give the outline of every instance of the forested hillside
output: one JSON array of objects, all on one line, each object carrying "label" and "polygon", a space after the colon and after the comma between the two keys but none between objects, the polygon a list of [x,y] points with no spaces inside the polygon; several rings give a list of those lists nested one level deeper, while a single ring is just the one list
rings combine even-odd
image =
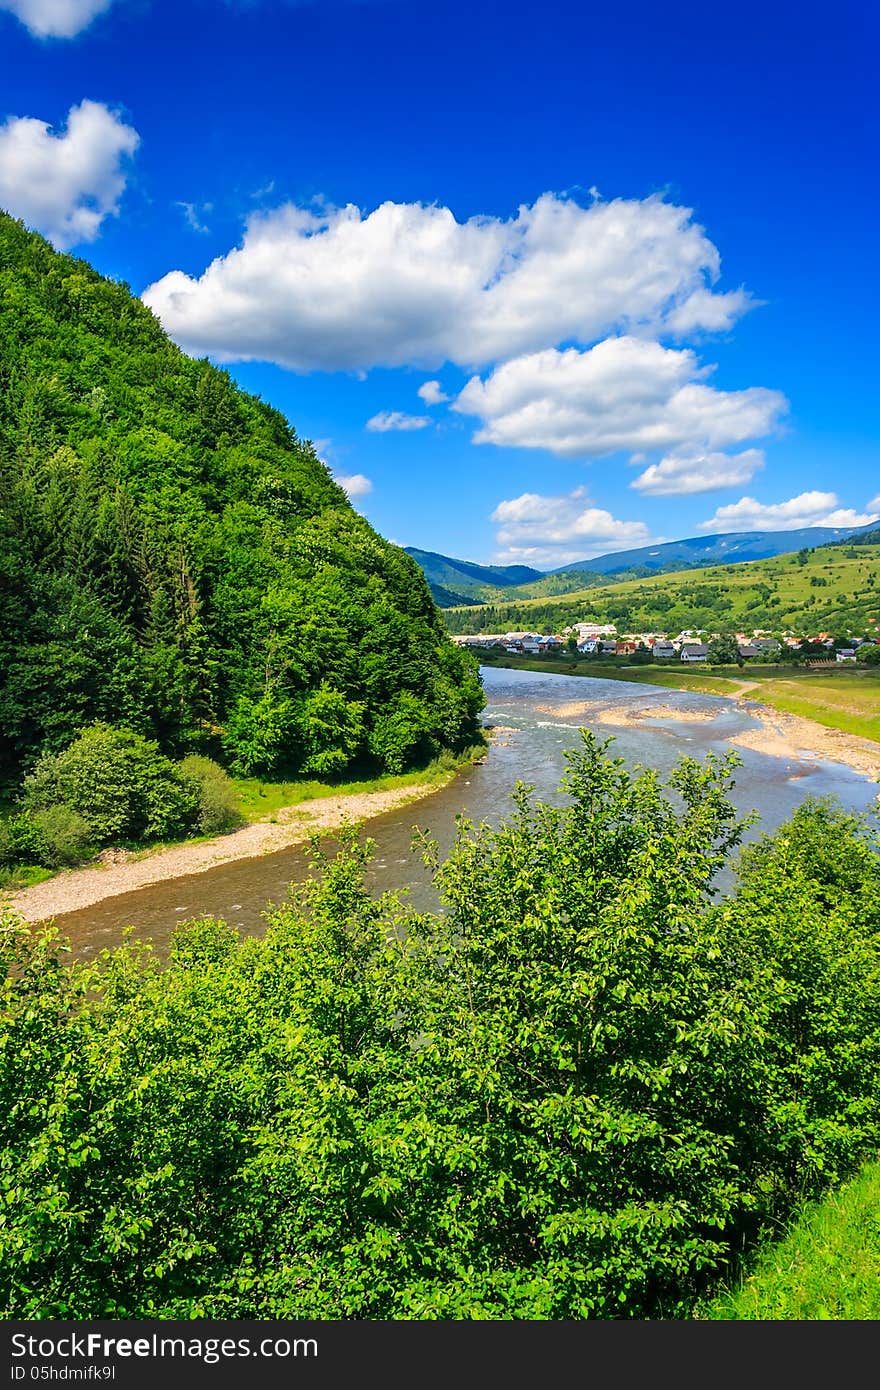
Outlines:
[{"label": "forested hillside", "polygon": [[224,371],[184,355],[131,292],[0,214],[0,758],[10,782],[42,752],[60,750],[85,726],[100,720],[155,739],[167,753],[206,752],[239,772],[333,774],[356,762],[392,770],[473,741],[482,694],[474,665],[448,641],[418,564],[382,538],[356,513],[311,446],[268,404],[239,390]]},{"label": "forested hillside", "polygon": [[746,829],[727,795],[736,760],[682,761],[666,782],[649,769],[631,773],[587,732],[569,756],[565,805],[540,804],[520,787],[508,821],[497,829],[461,822],[454,850],[436,876],[444,910],[419,913],[394,894],[376,898],[361,878],[370,851],[353,841],[269,915],[265,939],[243,939],[225,921],[192,921],[176,932],[168,965],[134,943],[64,970],[57,942],[6,916],[0,936],[0,1104],[1,1316],[8,1318],[681,1319],[767,1235],[777,1236],[793,1210],[855,1172],[880,1144],[880,859],[870,824],[821,802],[806,802],[785,827],[742,851],[732,892],[715,904],[716,879]]}]

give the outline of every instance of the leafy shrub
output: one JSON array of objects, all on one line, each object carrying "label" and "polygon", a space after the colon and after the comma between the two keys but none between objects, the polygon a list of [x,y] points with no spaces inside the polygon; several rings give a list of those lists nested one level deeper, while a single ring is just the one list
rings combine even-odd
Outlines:
[{"label": "leafy shrub", "polygon": [[369,739],[370,751],[390,773],[402,773],[408,765],[418,760],[431,758],[438,748],[429,731],[431,720],[430,712],[424,702],[410,692],[404,691],[375,721]]},{"label": "leafy shrub", "polygon": [[270,774],[294,760],[296,752],[295,735],[295,710],[292,701],[266,693],[258,698],[241,697],[231,711],[223,735],[223,743],[234,773],[245,777],[257,774]]},{"label": "leafy shrub", "polygon": [[209,758],[191,754],[177,765],[182,778],[195,788],[198,799],[195,826],[201,832],[207,834],[219,833],[238,824],[241,820],[234,783],[220,766]]},{"label": "leafy shrub", "polygon": [[364,742],[364,704],[346,700],[345,696],[325,682],[318,689],[299,700],[297,711],[297,730],[299,746],[301,751],[299,769],[302,773],[322,777],[340,773],[349,765]]},{"label": "leafy shrub", "polygon": [[36,812],[62,803],[83,818],[95,842],[104,845],[128,839],[151,839],[175,836],[195,821],[199,797],[192,783],[183,778],[173,763],[162,754],[157,744],[129,731],[97,723],[81,733],[62,753],[43,755],[23,784],[22,800],[27,808]]},{"label": "leafy shrub", "polygon": [[0,865],[7,867],[44,862],[43,857],[45,846],[37,823],[29,813],[25,812],[0,820]]},{"label": "leafy shrub", "polygon": [[95,847],[92,831],[83,817],[66,805],[60,804],[35,813],[33,819],[39,833],[42,847],[40,862],[52,868],[75,866],[93,855]]}]

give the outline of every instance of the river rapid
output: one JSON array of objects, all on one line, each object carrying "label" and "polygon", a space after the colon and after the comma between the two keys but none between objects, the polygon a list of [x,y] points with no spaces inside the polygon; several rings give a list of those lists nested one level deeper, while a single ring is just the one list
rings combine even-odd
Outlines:
[{"label": "river rapid", "polygon": [[[531,785],[540,799],[561,805],[565,798],[558,788],[566,766],[565,751],[579,746],[581,727],[593,728],[602,738],[613,736],[610,753],[667,775],[682,754],[701,758],[710,750],[722,755],[729,749],[725,739],[757,726],[746,701],[617,681],[484,667],[482,674],[487,701],[482,721],[493,730],[486,760],[466,771],[438,793],[370,821],[365,832],[377,843],[368,878],[373,891],[404,887],[415,908],[434,908],[437,902],[430,876],[412,842],[416,826],[433,834],[444,854],[454,841],[459,816],[497,826],[510,811],[510,794],[519,780]],[[163,953],[175,927],[180,921],[208,915],[222,918],[249,934],[262,934],[266,905],[283,901],[291,884],[303,880],[312,871],[305,845],[254,858],[225,863],[204,872],[162,882],[56,918],[55,926],[70,939],[74,955],[86,958],[105,947],[118,944],[127,925]],[[774,829],[789,817],[806,796],[835,796],[847,810],[866,811],[875,808],[876,784],[863,775],[807,755],[790,760],[743,749],[732,798],[740,811],[757,810],[760,820],[746,838]],[[655,707],[659,714],[628,725],[626,719]]]}]

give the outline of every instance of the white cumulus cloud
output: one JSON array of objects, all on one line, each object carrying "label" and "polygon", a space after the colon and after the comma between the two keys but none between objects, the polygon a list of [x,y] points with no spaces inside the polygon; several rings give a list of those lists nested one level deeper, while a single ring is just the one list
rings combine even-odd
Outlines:
[{"label": "white cumulus cloud", "polygon": [[866,504],[866,510],[871,513],[876,512],[880,513],[880,494],[879,494]]},{"label": "white cumulus cloud", "polygon": [[727,328],[748,303],[744,290],[716,296],[712,289],[720,273],[720,254],[687,209],[661,199],[595,201],[585,208],[568,197],[546,193],[508,219],[480,215],[460,224],[447,206],[386,202],[368,213],[354,206],[307,209],[289,204],[250,217],[241,246],[214,260],[199,278],[174,269],[145,290],[143,297],[175,339],[190,352],[227,361],[266,360],[294,370],[368,370],[374,366],[437,366],[447,361],[474,368],[565,342],[587,345],[614,331],[659,332],[674,319],[672,331]]},{"label": "white cumulus cloud", "polygon": [[859,527],[878,519],[878,512],[859,513],[850,508],[841,508],[836,493],[813,490],[801,494],[781,503],[763,504],[746,495],[736,503],[718,508],[714,516],[699,525],[700,530],[716,532],[729,532],[797,529],[817,526],[837,528]]},{"label": "white cumulus cloud", "polygon": [[369,419],[366,424],[366,428],[373,432],[404,431],[413,431],[422,429],[429,426],[433,423],[429,416],[414,416],[400,411],[381,411]]},{"label": "white cumulus cloud", "polygon": [[587,351],[551,349],[504,362],[484,380],[473,376],[459,395],[453,409],[479,418],[481,425],[473,439],[478,443],[547,449],[557,455],[572,458],[598,457],[622,450],[709,451],[766,435],[775,429],[788,404],[781,393],[757,387],[728,393],[704,384],[707,373],[691,350],[673,350],[649,340],[625,336],[603,341]]},{"label": "white cumulus cloud", "polygon": [[427,406],[431,406],[447,402],[450,398],[442,389],[439,381],[435,380],[429,380],[419,387],[417,394],[424,401]]},{"label": "white cumulus cloud", "polygon": [[521,563],[550,568],[612,551],[645,545],[653,541],[649,528],[641,521],[619,521],[611,513],[592,504],[586,490],[580,487],[565,495],[551,496],[529,493],[499,503],[490,519],[497,525],[498,563]]},{"label": "white cumulus cloud", "polygon": [[663,457],[659,462],[649,465],[629,486],[648,495],[692,495],[745,484],[765,465],[764,452],[759,449],[750,449],[735,455],[729,455],[722,452],[670,454]]},{"label": "white cumulus cloud", "polygon": [[758,306],[758,302],[751,298],[743,288],[725,294],[713,293],[705,289],[698,289],[686,300],[674,308],[667,318],[667,327],[678,337],[687,337],[696,332],[727,332],[747,310]]},{"label": "white cumulus cloud", "polygon": [[82,31],[100,14],[109,8],[114,0],[0,0],[0,10],[9,11],[19,19],[36,38],[72,38]]},{"label": "white cumulus cloud", "polygon": [[373,488],[372,482],[365,474],[358,473],[349,475],[333,473],[334,479],[345,491],[350,498],[362,497],[372,492]]},{"label": "white cumulus cloud", "polygon": [[11,117],[0,128],[0,206],[45,234],[60,249],[96,240],[105,217],[116,215],[120,198],[126,186],[125,160],[133,154],[139,143],[139,134],[106,106],[95,101],[84,101],[70,110],[64,131],[55,134],[46,122],[32,117]]}]

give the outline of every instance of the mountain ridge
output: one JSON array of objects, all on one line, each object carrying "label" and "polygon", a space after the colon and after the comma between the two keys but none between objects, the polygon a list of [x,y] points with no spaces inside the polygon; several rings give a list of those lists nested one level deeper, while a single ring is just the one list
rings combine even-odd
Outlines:
[{"label": "mountain ridge", "polygon": [[[706,536],[685,538],[624,551],[616,551],[542,572],[527,566],[485,566],[409,546],[405,550],[423,569],[436,603],[442,608],[465,606],[486,602],[556,596],[619,576],[621,580],[725,564],[744,563],[826,545],[843,544],[875,529],[876,523],[854,528],[810,527],[784,531],[715,533]],[[529,576],[523,580],[516,577],[525,570]]]}]

